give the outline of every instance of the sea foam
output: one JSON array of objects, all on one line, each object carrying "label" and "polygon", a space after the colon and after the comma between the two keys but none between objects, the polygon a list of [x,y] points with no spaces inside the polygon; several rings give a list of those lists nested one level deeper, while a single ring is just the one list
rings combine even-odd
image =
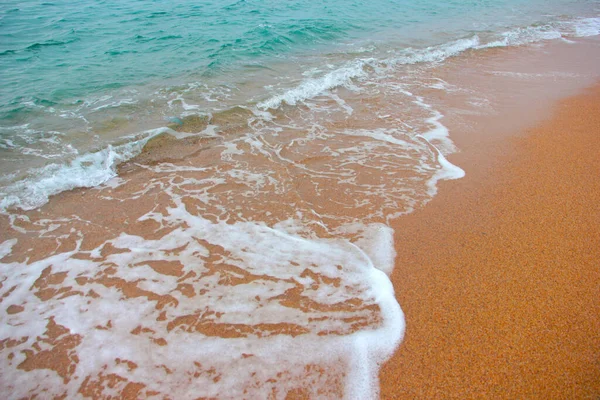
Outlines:
[{"label": "sea foam", "polygon": [[122,163],[138,155],[149,140],[159,134],[172,132],[175,136],[179,134],[165,127],[144,132],[141,139],[131,137],[129,142],[118,145],[109,145],[100,151],[92,152],[77,156],[68,163],[52,163],[40,168],[29,170],[27,177],[14,182],[0,189],[0,194],[3,198],[0,202],[0,211],[5,211],[11,208],[19,208],[25,210],[31,210],[39,207],[47,203],[50,196],[66,191],[78,188],[86,188],[98,186],[117,176],[117,166]]},{"label": "sea foam", "polygon": [[[4,308],[0,312],[5,323],[0,330],[0,339],[26,338],[11,348],[13,356],[0,366],[2,386],[17,398],[35,395],[81,397],[79,392],[91,382],[103,382],[103,377],[116,374],[123,379],[101,388],[102,396],[119,395],[128,382],[145,385],[140,395],[149,398],[159,398],[165,395],[183,399],[216,396],[220,398],[267,397],[284,398],[288,391],[301,388],[312,397],[337,398],[336,381],[346,398],[376,398],[378,393],[378,367],[393,352],[404,334],[404,319],[387,275],[394,255],[390,229],[382,225],[356,226],[347,229],[361,232],[361,239],[355,244],[339,239],[307,239],[256,223],[216,224],[187,212],[181,203],[161,217],[164,223],[180,227],[157,239],[122,234],[89,251],[77,249],[28,264],[14,262],[1,264],[3,303],[18,305],[24,309],[16,314],[8,314]],[[70,374],[67,385],[51,370],[32,370],[24,381],[18,366],[37,353],[36,345],[55,342],[46,333],[49,322],[63,328],[76,346],[70,349]],[[35,291],[46,276],[62,278],[49,280],[47,289],[60,294],[67,287],[74,294],[67,297],[53,296],[42,301]],[[181,278],[161,273],[150,266],[159,261],[181,263]],[[211,271],[208,257],[215,245],[221,248],[222,263],[233,265],[222,272]],[[291,289],[300,291],[300,307],[285,304],[282,296]],[[1,256],[8,256],[17,241],[11,240],[0,244]],[[240,279],[241,274],[254,278],[246,283],[226,283],[225,279]],[[231,332],[223,337],[210,334],[210,328]],[[104,257],[105,246],[116,248],[118,252]],[[353,325],[361,320],[367,325],[357,332]],[[319,306],[302,306],[304,299]],[[121,281],[122,290],[110,281]],[[109,265],[120,265],[114,272]],[[318,368],[330,369],[325,375]]]}]

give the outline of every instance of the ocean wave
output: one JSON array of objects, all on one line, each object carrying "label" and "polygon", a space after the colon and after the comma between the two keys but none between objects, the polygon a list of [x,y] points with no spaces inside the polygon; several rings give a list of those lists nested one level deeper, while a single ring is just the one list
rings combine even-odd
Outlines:
[{"label": "ocean wave", "polygon": [[15,50],[10,49],[0,52],[0,56],[2,56],[14,54],[18,51]]},{"label": "ocean wave", "polygon": [[595,18],[585,18],[579,19],[572,23],[574,30],[574,35],[578,37],[584,37],[595,36],[600,35],[600,16]]},{"label": "ocean wave", "polygon": [[518,28],[505,32],[501,33],[501,39],[490,41],[477,47],[480,49],[499,47],[504,47],[517,46],[548,40],[559,39],[563,37],[563,35],[559,29],[551,25],[546,25],[542,26],[534,26],[522,28]]},{"label": "ocean wave", "polygon": [[572,20],[553,22],[545,24],[520,27],[504,32],[500,34],[501,38],[481,45],[477,48],[487,48],[498,47],[519,46],[544,41],[559,39],[567,40],[570,38],[596,36],[600,34],[600,18],[578,18]]},{"label": "ocean wave", "polygon": [[480,42],[478,36],[469,38],[461,39],[437,46],[433,46],[422,49],[415,49],[409,48],[401,51],[399,55],[388,59],[378,60],[374,58],[359,59],[348,63],[319,77],[312,77],[304,80],[294,87],[259,103],[257,108],[266,109],[276,109],[283,104],[294,105],[322,94],[332,89],[343,86],[350,88],[352,80],[368,77],[367,67],[374,67],[380,70],[399,65],[437,62],[441,62],[466,50],[476,48]]},{"label": "ocean wave", "polygon": [[159,129],[147,132],[144,138],[115,146],[110,145],[100,151],[87,153],[77,157],[66,163],[53,163],[46,166],[28,171],[27,177],[12,183],[5,187],[0,189],[0,210],[5,211],[11,208],[19,208],[25,210],[31,210],[39,207],[47,203],[50,196],[77,188],[85,188],[98,186],[117,176],[116,168],[120,164],[134,157],[140,153],[147,141],[164,131]]},{"label": "ocean wave", "polygon": [[400,52],[400,56],[385,61],[385,63],[394,65],[401,64],[435,63],[437,63],[457,55],[467,50],[473,49],[480,45],[480,37],[476,35],[471,37],[455,40],[436,46],[432,46],[422,49],[417,49],[409,48]]},{"label": "ocean wave", "polygon": [[26,50],[37,50],[45,47],[58,46],[66,45],[73,42],[79,40],[76,38],[73,39],[64,41],[51,39],[44,42],[37,42],[30,45],[26,47]]},{"label": "ocean wave", "polygon": [[[355,58],[336,67],[330,67],[329,71],[310,74],[293,85],[257,103],[257,109],[264,111],[279,108],[283,105],[293,106],[329,92],[337,87],[345,87],[351,90],[356,90],[359,83],[403,65],[422,64],[437,64],[468,51],[478,51],[496,47],[519,46],[544,41],[577,37],[588,37],[600,34],[600,18],[580,18],[571,20],[563,20],[545,24],[520,27],[493,35],[474,35],[423,48],[404,48],[379,58]],[[105,182],[116,174],[116,165],[134,156],[143,147],[143,143],[107,147],[102,151],[86,154],[66,164],[54,164],[28,172],[30,177],[23,181],[14,183],[2,189],[3,198],[0,208],[5,209],[12,207],[31,209],[44,204],[51,195],[78,187],[91,187]],[[134,97],[115,99],[107,95],[96,101],[85,101],[84,105],[95,111],[129,105],[138,103],[138,99]],[[29,101],[20,101],[19,106],[27,109],[55,107],[57,103],[41,98],[34,98]],[[186,112],[199,113],[201,106],[188,104],[180,94],[176,98],[171,97],[167,102],[170,107],[177,101]],[[248,125],[236,122],[236,126],[244,128]],[[264,34],[268,37],[274,32],[265,30]],[[307,31],[312,32],[312,28],[319,29],[317,24]],[[14,112],[23,113],[20,108]]]},{"label": "ocean wave", "polygon": [[519,46],[539,42],[558,39],[566,39],[570,37],[583,37],[600,35],[600,18],[583,18],[570,21],[536,26],[519,27],[499,34],[483,42],[479,35],[475,35],[424,48],[407,48],[399,50],[393,57],[377,60],[372,58],[354,60],[319,77],[311,77],[302,81],[298,85],[259,103],[258,107],[264,109],[275,109],[284,104],[293,105],[323,94],[332,89],[343,86],[348,86],[353,79],[367,77],[365,67],[371,66],[384,71],[388,68],[403,65],[426,63],[439,63],[470,50],[484,50],[489,48]]},{"label": "ocean wave", "polygon": [[291,105],[295,105],[299,102],[316,96],[330,89],[348,84],[353,79],[367,75],[363,67],[370,61],[366,60],[360,60],[340,68],[332,71],[319,78],[306,79],[297,86],[279,95],[274,96],[258,104],[258,108],[265,109],[275,109],[279,107],[284,103]]}]

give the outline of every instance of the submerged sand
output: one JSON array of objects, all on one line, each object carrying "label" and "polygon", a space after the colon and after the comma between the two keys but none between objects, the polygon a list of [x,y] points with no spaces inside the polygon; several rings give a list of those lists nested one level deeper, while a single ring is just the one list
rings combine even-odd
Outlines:
[{"label": "submerged sand", "polygon": [[582,94],[563,101],[556,107],[552,118],[521,135],[509,136],[499,141],[496,135],[455,139],[462,152],[449,158],[467,171],[465,179],[442,184],[438,195],[424,208],[395,222],[397,256],[393,279],[398,300],[406,315],[407,330],[404,341],[395,355],[380,371],[381,398],[600,398],[600,151],[600,84]]}]

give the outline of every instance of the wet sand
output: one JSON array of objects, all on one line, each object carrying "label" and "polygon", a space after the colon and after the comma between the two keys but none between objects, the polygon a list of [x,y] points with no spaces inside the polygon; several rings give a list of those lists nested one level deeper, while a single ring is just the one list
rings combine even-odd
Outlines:
[{"label": "wet sand", "polygon": [[406,315],[407,329],[404,340],[397,352],[380,370],[381,398],[600,398],[600,84],[580,94],[562,101],[555,107],[554,116],[536,127],[517,134],[465,136],[453,133],[453,138],[462,152],[449,157],[450,161],[464,168],[467,174],[462,180],[441,183],[439,193],[427,206],[395,222],[397,259],[392,278],[398,300]]}]

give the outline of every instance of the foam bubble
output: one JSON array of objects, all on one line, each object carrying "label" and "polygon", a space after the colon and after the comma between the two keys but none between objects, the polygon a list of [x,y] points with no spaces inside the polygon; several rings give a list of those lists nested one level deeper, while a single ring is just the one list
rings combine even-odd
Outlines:
[{"label": "foam bubble", "polygon": [[594,18],[586,18],[580,19],[574,22],[575,30],[575,36],[580,37],[584,37],[595,36],[600,35],[600,17]]},{"label": "foam bubble", "polygon": [[0,244],[0,260],[11,253],[12,251],[12,247],[17,243],[17,239],[8,239],[10,240],[6,240]]},{"label": "foam bubble", "polygon": [[[327,73],[320,77],[311,77],[304,80],[297,86],[257,104],[259,109],[276,109],[284,103],[291,105],[313,98],[337,87],[343,86],[357,90],[351,83],[353,79],[367,78],[365,67],[369,66],[378,70],[383,66],[437,62],[441,62],[466,50],[476,48],[480,43],[478,35],[472,37],[453,41],[436,46],[431,46],[424,49],[406,49],[402,51],[400,56],[385,60],[367,59],[359,59]],[[329,94],[349,115],[353,112],[339,97]]]},{"label": "foam bubble", "polygon": [[[353,79],[367,77],[365,67],[370,66],[376,69],[382,65],[411,64],[433,62],[439,62],[456,55],[466,50],[477,47],[480,37],[474,36],[470,38],[461,39],[440,45],[428,47],[424,49],[406,49],[401,52],[401,56],[386,60],[366,59],[360,59],[332,71],[320,77],[312,77],[304,80],[297,86],[258,104],[260,109],[276,109],[283,103],[290,105],[295,105],[300,102],[322,94],[331,89],[342,86],[354,89],[351,83]],[[330,94],[330,96],[344,108],[349,115],[353,110],[347,106],[340,98]]]},{"label": "foam bubble", "polygon": [[[389,269],[394,252],[391,230],[384,226],[353,226],[345,231],[361,231],[361,237],[354,244],[342,239],[305,238],[256,223],[214,223],[189,213],[180,204],[159,217],[155,212],[152,217],[177,228],[156,239],[122,234],[89,251],[76,250],[55,255],[29,264],[13,263],[1,264],[3,304],[20,306],[23,310],[12,314],[0,309],[5,324],[0,328],[0,340],[25,338],[12,347],[10,358],[0,366],[2,386],[17,398],[35,395],[78,397],[77,393],[95,382],[100,383],[97,394],[119,396],[128,382],[143,386],[140,396],[263,398],[272,395],[283,399],[293,389],[303,389],[313,398],[376,398],[378,391],[377,374],[379,366],[395,349],[404,334],[404,320],[390,281],[381,269]],[[62,343],[68,347],[66,362],[71,372],[65,381],[59,370],[38,370],[25,374],[18,367],[44,350],[56,349]],[[160,262],[177,264],[180,274],[161,273]],[[298,305],[287,304],[289,291],[298,291]],[[0,244],[1,251],[6,254],[16,241]],[[52,326],[65,332],[54,338]],[[110,376],[121,377],[110,384],[104,379]],[[229,334],[212,335],[211,329]],[[25,376],[45,379],[21,379]],[[67,289],[71,295],[62,296]]]},{"label": "foam bubble", "polygon": [[363,69],[368,60],[359,60],[348,65],[334,70],[318,78],[310,78],[303,81],[296,87],[288,90],[282,94],[274,96],[269,99],[258,104],[258,107],[262,109],[276,109],[283,103],[290,105],[294,105],[304,100],[309,99],[321,94],[330,89],[341,86],[348,85],[353,79],[362,77],[366,75]]},{"label": "foam bubble", "polygon": [[[135,99],[131,98],[127,98],[125,99],[121,99],[117,101],[111,102],[92,108],[91,112],[92,111],[97,111],[102,110],[108,108],[117,108],[124,105],[134,105],[138,103],[139,102]],[[107,97],[109,98],[103,100],[107,100],[111,97]]]},{"label": "foam bubble", "polygon": [[0,190],[3,198],[0,202],[0,210],[4,211],[10,208],[16,207],[26,210],[38,208],[47,202],[49,197],[58,193],[80,187],[92,187],[97,186],[116,176],[116,169],[117,165],[138,155],[147,141],[160,131],[149,131],[145,138],[116,146],[111,145],[99,151],[78,156],[68,163],[62,164],[50,164],[46,166],[28,171],[28,177],[8,185]]},{"label": "foam bubble", "polygon": [[372,260],[374,266],[385,273],[386,275],[390,276],[394,267],[394,261],[396,254],[394,249],[393,238],[394,231],[386,225],[374,223],[367,226],[359,223],[355,223],[342,226],[336,230],[342,234],[350,234],[357,239],[353,242],[366,253],[365,254]]},{"label": "foam bubble", "polygon": [[530,26],[517,28],[501,33],[501,39],[495,40],[476,46],[477,49],[481,49],[497,47],[502,47],[517,46],[544,41],[560,39],[572,43],[567,37],[581,37],[596,36],[600,34],[600,18],[583,18],[567,21],[556,22],[538,26]]},{"label": "foam bubble", "polygon": [[410,64],[434,62],[441,62],[447,59],[447,58],[455,56],[467,50],[474,48],[479,45],[480,41],[479,37],[476,35],[472,37],[460,39],[436,46],[431,46],[424,49],[410,49],[404,50],[402,56],[392,61],[401,64]]}]

